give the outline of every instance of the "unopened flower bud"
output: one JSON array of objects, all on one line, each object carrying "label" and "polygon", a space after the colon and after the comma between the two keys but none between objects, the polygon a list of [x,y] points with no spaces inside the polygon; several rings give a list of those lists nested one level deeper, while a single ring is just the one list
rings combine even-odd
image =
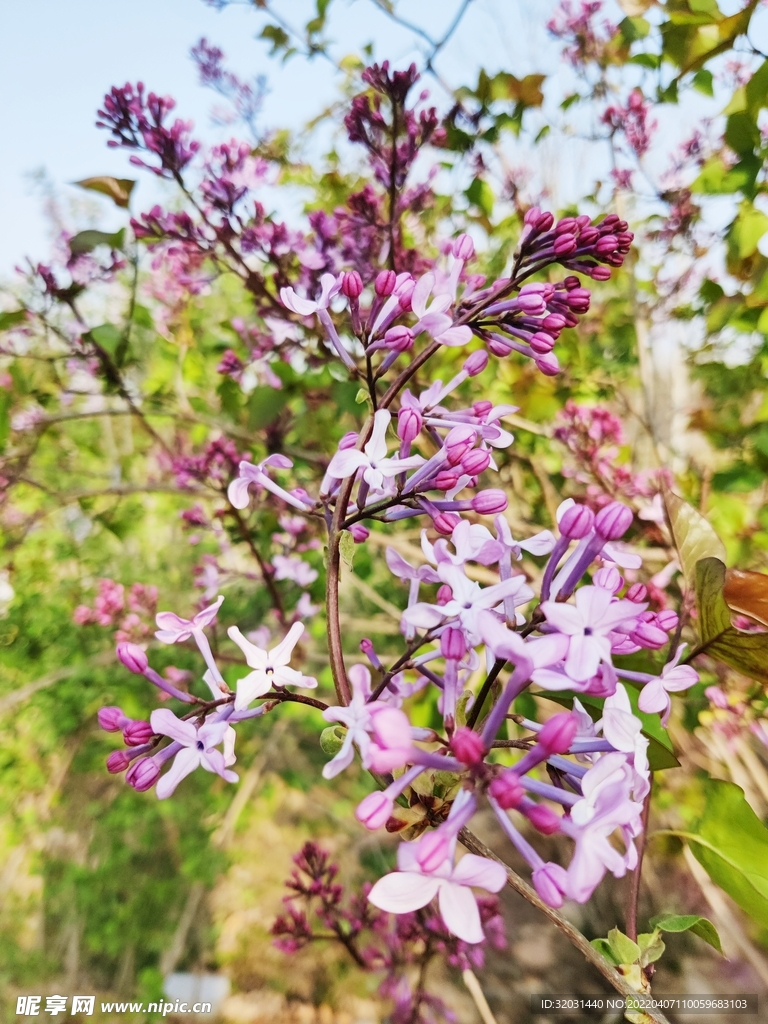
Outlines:
[{"label": "unopened flower bud", "polygon": [[365,797],[357,807],[355,813],[357,820],[369,830],[374,831],[384,826],[393,813],[394,805],[393,800],[387,796],[384,792],[376,791]]},{"label": "unopened flower bud", "polygon": [[458,760],[463,764],[469,767],[479,764],[483,759],[485,752],[484,744],[480,734],[467,727],[459,727],[451,738],[450,749]]},{"label": "unopened flower bud", "polygon": [[620,502],[615,501],[610,503],[599,511],[595,517],[595,527],[598,533],[607,541],[617,540],[623,536],[632,524],[633,514],[630,508]]},{"label": "unopened flower bud", "polygon": [[659,611],[656,615],[655,620],[656,625],[661,629],[667,632],[671,632],[677,628],[679,620],[679,615],[672,609]]},{"label": "unopened flower bud", "polygon": [[508,356],[513,349],[511,343],[499,335],[492,335],[487,342],[488,350],[494,355],[501,358]]},{"label": "unopened flower bud", "polygon": [[110,706],[99,709],[97,717],[100,727],[106,731],[113,732],[120,731],[129,719],[119,707]]},{"label": "unopened flower bud", "polygon": [[537,736],[537,741],[546,751],[548,756],[554,754],[563,754],[568,751],[576,735],[578,726],[576,717],[571,712],[564,712],[555,715],[548,720]]},{"label": "unopened flower bud", "polygon": [[476,477],[487,469],[490,464],[491,458],[490,452],[484,449],[475,448],[466,453],[463,457],[460,464],[462,471],[470,476]]},{"label": "unopened flower bud", "polygon": [[464,656],[467,650],[467,646],[465,637],[462,631],[453,627],[447,627],[443,632],[440,639],[441,643],[441,653],[445,658],[456,661],[460,661]]},{"label": "unopened flower bud", "polygon": [[406,312],[411,310],[411,302],[413,293],[415,286],[415,281],[409,276],[402,283],[397,285],[394,292],[398,297],[400,310]]},{"label": "unopened flower bud", "polygon": [[442,584],[438,589],[436,597],[436,603],[441,606],[446,604],[452,600],[453,598],[452,590],[448,584]]},{"label": "unopened flower bud", "polygon": [[413,344],[414,338],[413,332],[405,325],[396,325],[385,332],[384,338],[384,342],[387,347],[395,351],[402,352],[411,348]]},{"label": "unopened flower bud", "polygon": [[123,729],[123,737],[127,746],[139,746],[149,741],[153,737],[154,733],[149,722],[142,720],[129,720]]},{"label": "unopened flower bud", "polygon": [[355,523],[347,528],[352,536],[355,543],[358,544],[365,542],[370,535],[370,530],[361,523]]},{"label": "unopened flower bud", "polygon": [[394,271],[390,270],[383,270],[377,275],[374,286],[376,295],[382,298],[386,298],[392,294],[396,285],[396,275]]},{"label": "unopened flower bud", "polygon": [[401,441],[405,443],[411,443],[418,435],[421,431],[423,424],[423,418],[418,410],[404,406],[399,409],[398,414],[397,434]]},{"label": "unopened flower bud", "polygon": [[144,792],[150,789],[155,783],[160,773],[160,767],[153,757],[139,758],[129,770],[126,776],[126,782],[130,785],[138,792]]},{"label": "unopened flower bud", "polygon": [[555,344],[555,340],[550,334],[540,331],[535,333],[530,337],[529,342],[531,349],[539,355],[544,355],[551,352]]},{"label": "unopened flower bud", "polygon": [[109,773],[117,774],[125,770],[130,764],[131,759],[129,753],[123,750],[115,750],[107,757],[106,766]]},{"label": "unopened flower bud", "polygon": [[363,290],[363,284],[361,276],[357,271],[343,272],[341,278],[341,292],[347,297],[353,299],[358,299]]},{"label": "unopened flower bud", "polygon": [[534,362],[538,370],[547,376],[556,376],[560,371],[559,361],[553,352],[536,355]]},{"label": "unopened flower bud", "polygon": [[589,269],[589,275],[593,280],[602,282],[610,280],[611,272],[608,266],[597,265]]},{"label": "unopened flower bud", "polygon": [[435,476],[432,483],[435,488],[443,491],[447,491],[453,488],[458,481],[458,473],[448,470],[443,470]]},{"label": "unopened flower bud", "polygon": [[668,638],[667,634],[652,622],[640,621],[629,634],[631,640],[643,647],[653,650],[661,649],[668,642]]},{"label": "unopened flower bud", "polygon": [[501,489],[488,489],[480,492],[473,498],[471,502],[473,510],[484,515],[493,515],[504,511],[508,505],[508,500],[506,495]]},{"label": "unopened flower bud", "polygon": [[554,240],[553,247],[555,254],[561,257],[570,253],[576,250],[578,244],[575,236],[569,234],[565,234],[558,237]]},{"label": "unopened flower bud", "polygon": [[548,862],[536,868],[532,874],[533,885],[541,899],[549,906],[555,908],[561,907],[568,892],[568,876],[564,868],[552,862]]},{"label": "unopened flower bud", "polygon": [[470,354],[464,363],[463,369],[471,378],[483,372],[488,364],[489,358],[486,351],[480,349]]},{"label": "unopened flower bud", "polygon": [[500,807],[506,810],[517,807],[524,797],[524,792],[517,775],[514,771],[507,770],[492,780],[489,789],[490,794]]},{"label": "unopened flower bud", "polygon": [[338,444],[338,450],[344,450],[351,449],[355,447],[358,441],[358,435],[355,431],[350,431],[341,438]]},{"label": "unopened flower bud", "polygon": [[320,736],[320,746],[324,753],[330,756],[334,756],[341,750],[348,730],[343,726],[337,724],[328,727],[323,730]]},{"label": "unopened flower bud", "polygon": [[560,819],[555,813],[543,804],[537,804],[531,801],[528,806],[521,808],[525,814],[537,830],[543,834],[548,835],[556,833],[560,831]]},{"label": "unopened flower bud", "polygon": [[627,591],[625,596],[628,600],[638,603],[646,601],[648,594],[647,587],[639,582],[631,586]]},{"label": "unopened flower bud", "polygon": [[417,854],[417,861],[424,872],[429,873],[433,872],[445,862],[449,855],[450,840],[447,835],[439,830],[427,833],[419,840]]},{"label": "unopened flower bud", "polygon": [[143,674],[148,666],[148,659],[146,653],[138,645],[128,642],[122,642],[117,645],[116,651],[117,656],[124,666],[132,672],[136,674]]},{"label": "unopened flower bud", "polygon": [[476,432],[474,428],[468,425],[463,425],[452,428],[446,436],[444,443],[444,448],[448,461],[451,466],[455,466],[459,463],[466,452],[474,446],[476,438]]},{"label": "unopened flower bud", "polygon": [[615,594],[622,586],[624,582],[622,577],[614,566],[604,566],[595,573],[592,580],[593,584],[611,592]]},{"label": "unopened flower bud", "polygon": [[561,535],[569,539],[581,539],[592,531],[595,519],[594,513],[586,505],[574,504],[564,512],[558,524]]},{"label": "unopened flower bud", "polygon": [[454,258],[467,262],[473,259],[475,252],[474,244],[472,238],[466,234],[461,234],[454,240],[452,248]]},{"label": "unopened flower bud", "polygon": [[433,524],[437,532],[445,536],[451,536],[454,530],[460,521],[460,519],[455,513],[447,512],[441,512],[433,517]]}]

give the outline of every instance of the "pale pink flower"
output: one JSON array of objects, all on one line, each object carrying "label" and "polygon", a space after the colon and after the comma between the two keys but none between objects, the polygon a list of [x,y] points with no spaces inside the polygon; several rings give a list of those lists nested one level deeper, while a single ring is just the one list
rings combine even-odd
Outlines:
[{"label": "pale pink flower", "polygon": [[247,707],[252,701],[268,692],[273,687],[297,686],[301,688],[314,688],[318,685],[316,679],[304,675],[297,670],[289,667],[292,653],[304,631],[304,624],[296,622],[291,628],[282,641],[268,652],[247,640],[238,627],[229,627],[228,636],[238,645],[245,655],[247,664],[254,670],[238,681],[234,710],[239,711]]},{"label": "pale pink flower", "polygon": [[666,726],[671,710],[671,704],[670,693],[684,691],[699,681],[698,673],[689,665],[677,665],[687,645],[681,644],[672,660],[663,667],[660,677],[654,678],[643,687],[638,700],[638,705],[641,710],[647,713],[660,713],[662,725]]},{"label": "pale pink flower", "polygon": [[471,854],[466,855],[454,865],[455,839],[450,845],[450,855],[431,871],[424,870],[418,863],[418,843],[402,843],[398,849],[398,870],[383,877],[373,887],[367,898],[373,905],[387,912],[397,914],[408,913],[424,907],[437,896],[442,919],[448,931],[470,944],[482,942],[484,938],[478,906],[471,887],[475,886],[495,893],[501,890],[506,882],[506,870],[496,862]]},{"label": "pale pink flower", "polygon": [[377,492],[383,489],[385,479],[390,479],[402,472],[416,468],[424,463],[424,459],[417,455],[403,459],[387,457],[386,432],[391,419],[391,413],[387,410],[378,410],[374,417],[374,428],[370,439],[365,445],[362,451],[354,448],[348,448],[337,451],[328,467],[328,474],[337,479],[344,479],[362,470],[362,476],[373,492]]},{"label": "pale pink flower", "polygon": [[[162,800],[171,795],[180,781],[201,765],[207,771],[218,774],[228,782],[238,782],[238,775],[226,767],[234,760],[233,749],[234,732],[226,721],[207,722],[199,728],[190,721],[179,720],[169,709],[155,709],[151,714],[150,723],[154,733],[167,736],[182,746],[170,769],[157,783],[157,795]],[[223,742],[225,746],[225,754],[216,748]]]}]

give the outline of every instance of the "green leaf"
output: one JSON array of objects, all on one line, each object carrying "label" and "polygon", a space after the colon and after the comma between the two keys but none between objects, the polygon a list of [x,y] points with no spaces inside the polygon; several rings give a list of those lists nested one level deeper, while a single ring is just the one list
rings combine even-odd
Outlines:
[{"label": "green leaf", "polygon": [[745,92],[747,106],[751,114],[756,117],[761,108],[768,106],[768,60],[766,60],[758,69],[747,84]]},{"label": "green leaf", "polygon": [[713,76],[712,72],[706,69],[701,69],[694,74],[692,81],[693,86],[700,92],[710,97],[714,96],[713,81]]},{"label": "green leaf", "polygon": [[640,948],[637,943],[632,940],[617,928],[615,927],[608,932],[607,938],[614,956],[620,964],[633,964],[640,958]]},{"label": "green leaf", "polygon": [[726,567],[721,560],[711,557],[702,559],[697,566],[697,583],[696,587],[699,635],[699,648],[714,658],[722,661],[744,674],[761,681],[768,682],[768,633],[741,632],[731,624],[731,613],[723,594],[726,578]]},{"label": "green leaf", "polygon": [[69,249],[74,256],[90,252],[100,245],[105,245],[112,249],[121,250],[124,244],[124,228],[112,234],[93,229],[89,229],[78,233],[69,240]]},{"label": "green leaf", "polygon": [[470,203],[476,205],[488,218],[492,214],[494,202],[494,196],[490,185],[484,180],[479,178],[475,178],[470,185],[465,194]]},{"label": "green leaf", "polygon": [[650,24],[644,17],[627,17],[621,21],[618,27],[625,41],[630,44],[638,40],[646,37],[650,31]]},{"label": "green leaf", "polygon": [[348,570],[352,571],[355,555],[356,545],[353,536],[348,530],[344,530],[341,534],[339,540],[339,550],[342,561]]},{"label": "green leaf", "polygon": [[92,339],[105,351],[111,356],[114,357],[123,338],[123,333],[115,326],[111,324],[105,324],[94,328],[89,332]]},{"label": "green leaf", "polygon": [[693,854],[714,881],[753,919],[768,928],[768,831],[744,798],[743,791],[733,783],[710,779],[705,785],[706,803],[704,813],[698,825],[687,834]]},{"label": "green leaf", "polygon": [[726,556],[725,546],[705,517],[672,491],[664,487],[663,498],[674,541],[679,555],[681,567],[688,587],[693,588],[696,583],[696,566],[701,559],[711,557],[724,561]]},{"label": "green leaf", "polygon": [[638,935],[637,942],[641,951],[639,963],[642,968],[646,967],[651,963],[657,961],[664,954],[665,946],[659,931],[656,927],[653,932]]},{"label": "green leaf", "polygon": [[740,259],[746,259],[754,254],[762,237],[768,232],[768,215],[757,209],[750,203],[743,203],[738,214],[731,227],[728,238],[730,253]]},{"label": "green leaf", "polygon": [[721,953],[723,952],[719,935],[716,928],[707,918],[697,915],[660,914],[650,920],[650,925],[656,929],[672,933],[681,933],[689,930]]},{"label": "green leaf", "polygon": [[257,430],[270,425],[274,422],[288,401],[286,391],[269,387],[256,387],[249,397],[248,406],[249,413],[248,430]]},{"label": "green leaf", "polygon": [[27,315],[26,310],[21,309],[10,311],[0,313],[0,331],[7,330],[16,325],[23,322],[27,319]]},{"label": "green leaf", "polygon": [[621,961],[617,959],[608,940],[604,938],[596,938],[590,941],[590,943],[603,957],[615,966],[619,965]]},{"label": "green leaf", "polygon": [[762,165],[760,159],[751,155],[743,158],[739,163],[732,167],[727,167],[719,156],[712,157],[705,163],[700,174],[693,182],[691,188],[693,192],[707,194],[730,194],[741,191],[752,189],[756,178]]},{"label": "green leaf", "polygon": [[117,179],[111,176],[103,175],[87,178],[73,183],[84,189],[98,192],[111,198],[118,207],[127,208],[129,204],[132,191],[136,184],[136,180],[124,179]]}]

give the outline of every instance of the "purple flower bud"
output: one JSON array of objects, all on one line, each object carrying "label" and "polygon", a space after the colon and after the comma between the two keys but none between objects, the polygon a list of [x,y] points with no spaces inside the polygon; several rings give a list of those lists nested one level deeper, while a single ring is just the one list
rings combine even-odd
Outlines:
[{"label": "purple flower bud", "polygon": [[458,661],[464,656],[467,650],[467,646],[465,636],[461,630],[451,627],[447,627],[441,635],[441,654],[447,659]]},{"label": "purple flower bud", "polygon": [[130,785],[138,792],[144,792],[150,789],[155,783],[160,773],[160,767],[153,757],[139,758],[126,774],[126,782]]},{"label": "purple flower bud", "polygon": [[538,355],[545,355],[551,351],[555,344],[555,338],[545,332],[541,331],[535,333],[530,337],[529,342],[531,349]]},{"label": "purple flower bud", "polygon": [[473,411],[476,416],[483,417],[487,415],[493,408],[493,402],[486,400],[483,400],[473,403]]},{"label": "purple flower bud", "polygon": [[418,843],[417,860],[423,871],[430,873],[436,870],[448,858],[450,842],[448,836],[438,829],[423,836]]},{"label": "purple flower bud", "polygon": [[600,510],[595,517],[595,529],[607,541],[617,540],[623,536],[632,524],[633,518],[632,509],[618,501],[613,501]]},{"label": "purple flower bud", "polygon": [[358,434],[355,432],[347,432],[340,440],[338,446],[338,450],[345,450],[354,448],[356,446],[358,439]]},{"label": "purple flower bud", "polygon": [[591,297],[591,293],[586,289],[579,287],[569,290],[566,299],[568,307],[571,311],[577,314],[583,314],[589,311]]},{"label": "purple flower bud", "polygon": [[384,826],[392,814],[394,807],[393,800],[383,792],[377,791],[370,794],[363,799],[356,809],[355,816],[367,829],[374,831]]},{"label": "purple flower bud", "polygon": [[110,706],[99,709],[97,717],[100,727],[106,731],[111,732],[120,731],[129,720],[120,707]]},{"label": "purple flower bud", "polygon": [[341,278],[341,292],[347,297],[353,299],[358,299],[363,290],[363,283],[360,274],[356,271],[342,273]]},{"label": "purple flower bud", "polygon": [[543,728],[538,734],[537,741],[546,751],[548,756],[554,754],[563,754],[568,751],[576,735],[578,724],[575,716],[569,712],[564,712],[555,715],[547,721]]},{"label": "purple flower bud", "polygon": [[554,834],[560,831],[560,819],[554,812],[544,805],[531,802],[528,805],[521,808],[525,814],[537,830],[543,834],[547,835]]},{"label": "purple flower bud", "polygon": [[538,894],[545,903],[554,908],[560,908],[568,894],[568,877],[564,868],[552,862],[548,862],[534,869],[532,876],[533,885]]},{"label": "purple flower bud", "polygon": [[517,775],[513,770],[506,770],[492,781],[489,790],[491,796],[505,810],[517,807],[524,798],[524,792]]},{"label": "purple flower bud", "polygon": [[395,289],[396,281],[396,275],[394,271],[388,270],[383,270],[377,276],[375,280],[375,294],[381,298],[385,298],[391,295]]},{"label": "purple flower bud", "polygon": [[437,532],[445,536],[451,536],[454,530],[460,521],[460,517],[454,513],[448,512],[441,512],[433,517],[433,524]]},{"label": "purple flower bud", "polygon": [[490,452],[484,449],[475,448],[467,452],[463,457],[460,464],[463,472],[471,476],[475,477],[486,470],[490,464],[491,458]]},{"label": "purple flower bud", "polygon": [[481,349],[471,353],[464,363],[463,369],[471,378],[483,372],[488,364],[489,358],[487,352]]},{"label": "purple flower bud", "polygon": [[656,625],[661,629],[667,632],[671,632],[677,628],[679,619],[678,614],[673,610],[662,610],[656,614]]},{"label": "purple flower bud", "polygon": [[469,767],[479,764],[483,759],[485,752],[484,744],[480,734],[466,727],[460,727],[455,733],[451,740],[450,749],[461,763]]},{"label": "purple flower bud", "polygon": [[656,626],[653,622],[641,621],[635,627],[629,634],[631,640],[642,647],[653,650],[657,650],[665,646],[668,641],[668,636],[664,631]]},{"label": "purple flower bud", "polygon": [[430,486],[434,486],[437,490],[447,491],[452,489],[458,481],[458,473],[450,470],[443,470],[435,476]]},{"label": "purple flower bud", "polygon": [[546,232],[550,230],[554,223],[554,216],[549,212],[539,212],[539,215],[535,223],[535,229],[539,232]]},{"label": "purple flower bud", "polygon": [[618,239],[613,235],[605,235],[599,238],[594,247],[596,253],[601,254],[609,253],[615,250],[618,245]]},{"label": "purple flower bud", "polygon": [[578,244],[575,237],[569,234],[565,234],[558,237],[554,240],[553,247],[555,254],[561,257],[570,253],[576,250]]},{"label": "purple flower bud", "polygon": [[394,292],[398,297],[400,310],[406,312],[411,310],[411,301],[415,285],[415,281],[409,277],[400,284],[396,286]]},{"label": "purple flower bud", "polygon": [[109,773],[116,774],[125,770],[130,764],[131,759],[129,753],[123,750],[116,750],[109,755],[106,761],[106,766]]},{"label": "purple flower bud", "polygon": [[614,566],[604,566],[595,573],[592,580],[593,584],[607,590],[615,594],[622,586],[624,581],[622,577]]},{"label": "purple flower bud", "polygon": [[472,260],[475,254],[475,250],[473,241],[470,236],[466,234],[461,234],[454,240],[452,249],[454,257],[465,262]]},{"label": "purple flower bud", "polygon": [[398,414],[397,434],[401,441],[409,445],[418,435],[421,431],[423,424],[423,419],[419,411],[415,409],[403,406],[399,409]]},{"label": "purple flower bud", "polygon": [[367,540],[370,535],[370,531],[361,523],[356,523],[351,525],[348,529],[353,538],[354,542],[357,544],[362,543]]},{"label": "purple flower bud", "polygon": [[591,532],[594,526],[595,518],[594,513],[586,505],[574,504],[565,511],[558,524],[561,535],[570,539],[581,539]]},{"label": "purple flower bud", "polygon": [[638,603],[646,601],[648,593],[646,586],[640,583],[636,583],[629,588],[625,596],[628,600]]},{"label": "purple flower bud", "polygon": [[567,324],[565,317],[560,313],[550,313],[541,320],[541,326],[544,330],[560,332]]},{"label": "purple flower bud", "polygon": [[413,333],[409,328],[404,325],[396,325],[385,332],[384,342],[387,347],[395,351],[400,352],[406,351],[412,347],[414,339]]},{"label": "purple flower bud", "polygon": [[149,722],[141,720],[131,720],[123,727],[123,737],[127,746],[139,746],[149,741],[153,737],[154,733]]},{"label": "purple flower bud", "polygon": [[500,335],[493,335],[487,342],[488,350],[494,355],[498,357],[505,357],[513,350],[511,343],[507,343]]},{"label": "purple flower bud", "polygon": [[444,449],[446,453],[448,461],[451,466],[455,466],[459,463],[466,452],[473,447],[476,439],[476,433],[474,427],[462,425],[452,428],[446,436],[444,443]]},{"label": "purple flower bud", "polygon": [[525,312],[535,314],[542,314],[546,308],[544,300],[540,293],[536,292],[533,293],[526,291],[525,286],[521,291],[516,300],[518,308]]},{"label": "purple flower bud", "polygon": [[136,674],[143,674],[146,670],[148,666],[148,659],[146,653],[138,645],[127,642],[122,642],[117,645],[116,652],[118,658],[127,669]]},{"label": "purple flower bud", "polygon": [[447,604],[453,597],[451,588],[446,584],[442,584],[438,589],[436,597],[436,603],[441,606]]},{"label": "purple flower bud", "polygon": [[556,376],[560,371],[559,363],[556,356],[551,352],[540,355],[535,358],[535,365],[545,376]]},{"label": "purple flower bud", "polygon": [[595,266],[589,269],[589,276],[596,281],[606,281],[610,279],[611,273],[609,267],[601,266]]},{"label": "purple flower bud", "polygon": [[572,234],[577,230],[578,226],[576,218],[570,217],[566,217],[559,220],[555,226],[555,235]]},{"label": "purple flower bud", "polygon": [[493,515],[504,511],[508,505],[508,500],[506,495],[501,489],[488,489],[480,492],[473,498],[471,502],[473,510],[484,515]]}]

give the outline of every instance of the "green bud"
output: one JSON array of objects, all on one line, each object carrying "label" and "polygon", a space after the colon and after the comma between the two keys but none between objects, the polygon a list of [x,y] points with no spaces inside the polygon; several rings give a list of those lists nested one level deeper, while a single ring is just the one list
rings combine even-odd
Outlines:
[{"label": "green bud", "polygon": [[320,745],[324,753],[330,756],[335,756],[341,748],[344,742],[347,732],[346,727],[337,724],[328,727],[321,732]]}]

